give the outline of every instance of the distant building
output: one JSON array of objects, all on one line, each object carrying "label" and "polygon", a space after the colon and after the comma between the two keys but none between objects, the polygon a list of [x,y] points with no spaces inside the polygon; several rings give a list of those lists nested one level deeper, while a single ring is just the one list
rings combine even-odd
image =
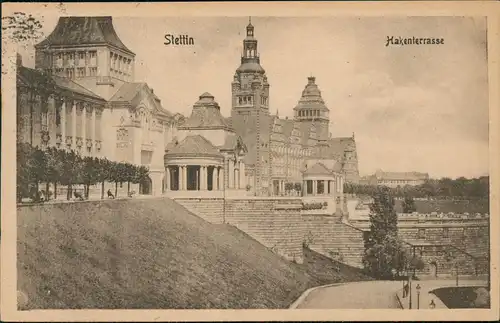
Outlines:
[{"label": "distant building", "polygon": [[381,170],[377,170],[375,174],[369,176],[365,176],[360,179],[360,184],[371,185],[376,185],[392,187],[402,187],[407,185],[414,186],[420,185],[425,183],[429,179],[429,175],[427,173],[413,172],[385,172]]}]

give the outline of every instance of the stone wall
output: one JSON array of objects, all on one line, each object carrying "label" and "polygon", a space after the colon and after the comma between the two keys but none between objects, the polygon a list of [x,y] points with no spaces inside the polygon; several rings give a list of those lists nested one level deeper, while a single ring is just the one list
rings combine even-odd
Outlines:
[{"label": "stone wall", "polygon": [[223,198],[175,198],[175,201],[182,205],[191,212],[212,223],[226,223],[236,227],[275,252],[289,260],[299,263],[303,263],[303,255],[302,248],[303,236],[300,211],[301,205],[301,200],[297,198],[268,198],[240,197],[242,198],[226,199],[225,203]]},{"label": "stone wall", "polygon": [[224,223],[224,203],[222,198],[175,198],[175,201],[184,206],[187,210],[196,215],[211,223]]},{"label": "stone wall", "polygon": [[312,250],[329,257],[354,267],[362,268],[362,259],[364,252],[364,248],[363,231],[342,222],[341,217],[328,215],[314,215],[304,214],[302,217],[302,223],[303,227],[305,244]]},{"label": "stone wall", "polygon": [[303,263],[303,251],[302,247],[303,239],[303,234],[301,224],[301,217],[300,213],[301,203],[301,199],[236,199],[226,201],[226,213],[225,217],[226,223],[233,225],[245,232],[264,245],[289,260],[299,263]]}]

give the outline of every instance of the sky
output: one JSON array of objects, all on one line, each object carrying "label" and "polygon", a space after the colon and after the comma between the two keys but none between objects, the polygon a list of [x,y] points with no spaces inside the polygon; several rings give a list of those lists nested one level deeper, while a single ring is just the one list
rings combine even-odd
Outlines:
[{"label": "sky", "polygon": [[[386,171],[417,171],[429,173],[431,177],[474,177],[488,174],[488,92],[486,44],[486,19],[482,17],[343,17],[252,17],[260,58],[270,84],[270,113],[291,117],[309,76],[314,76],[330,113],[330,131],[334,137],[355,135],[358,152],[360,175],[368,175],[379,169]],[[220,105],[222,114],[229,117],[231,106],[231,83],[236,69],[239,65],[248,17],[146,17],[113,17],[115,30],[124,44],[136,54],[135,79],[148,83],[162,101],[163,108],[189,116],[193,105],[202,93],[211,92]],[[388,36],[444,38],[444,44],[428,45],[386,46]],[[188,35],[194,38],[195,46],[164,46],[164,34]],[[39,17],[43,25],[42,34],[47,37],[57,24],[58,17]],[[24,65],[34,67],[34,48],[30,45],[20,49]]]}]

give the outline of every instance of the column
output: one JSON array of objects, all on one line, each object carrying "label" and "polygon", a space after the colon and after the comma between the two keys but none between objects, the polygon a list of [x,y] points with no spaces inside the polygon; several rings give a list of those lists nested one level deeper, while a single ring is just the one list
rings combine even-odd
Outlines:
[{"label": "column", "polygon": [[224,167],[219,167],[219,190],[223,190],[224,188],[225,183],[224,182]]},{"label": "column", "polygon": [[206,190],[207,175],[206,172],[206,166],[201,166],[200,169],[200,190]]},{"label": "column", "polygon": [[91,136],[92,148],[91,152],[96,154],[97,153],[96,148],[96,108],[98,107],[94,106],[92,108],[92,113],[91,132]]},{"label": "column", "polygon": [[234,162],[233,160],[229,160],[229,172],[228,176],[229,182],[228,188],[233,188],[234,186]]},{"label": "column", "polygon": [[165,186],[165,190],[168,191],[171,189],[170,186],[170,167],[167,166],[166,171],[166,177],[165,175],[166,181]]},{"label": "column", "polygon": [[77,118],[76,111],[77,107],[77,103],[74,99],[73,101],[72,118],[72,148],[75,149],[76,149],[76,127],[77,121],[76,123]]},{"label": "column", "polygon": [[178,168],[178,189],[179,191],[183,189],[182,185],[183,175],[182,166],[177,166]]},{"label": "column", "polygon": [[86,121],[87,103],[85,103],[83,104],[82,117],[82,146],[83,144],[82,150],[82,154],[85,155],[87,154],[86,132]]},{"label": "column", "polygon": [[246,190],[246,182],[245,167],[245,163],[242,161],[240,161],[240,187]]},{"label": "column", "polygon": [[302,187],[302,196],[308,195],[307,194],[307,181],[305,180],[303,180]]},{"label": "column", "polygon": [[184,166],[178,166],[179,170],[178,183],[179,190],[183,190],[184,189],[183,184],[183,177],[184,179],[183,170]]},{"label": "column", "polygon": [[56,118],[56,108],[57,110],[56,101],[54,97],[55,96],[49,96],[47,104],[48,104],[47,108],[48,118],[48,129],[50,140],[48,145],[54,147],[56,144],[56,135],[57,131]]},{"label": "column", "polygon": [[317,180],[313,180],[312,182],[313,188],[313,195],[317,195]]},{"label": "column", "polygon": [[323,195],[328,195],[328,182],[329,181],[325,180],[322,182],[324,183],[323,186]]},{"label": "column", "polygon": [[60,114],[61,118],[61,146],[64,150],[66,147],[66,102],[63,98],[62,101]]},{"label": "column", "polygon": [[188,166],[186,165],[184,166],[183,167],[183,188],[184,190],[188,190],[187,179],[187,174],[188,170],[187,168]]},{"label": "column", "polygon": [[217,172],[217,168],[215,167],[213,167],[212,178],[212,191],[218,190],[217,189],[217,185],[218,185],[217,179],[218,181]]}]

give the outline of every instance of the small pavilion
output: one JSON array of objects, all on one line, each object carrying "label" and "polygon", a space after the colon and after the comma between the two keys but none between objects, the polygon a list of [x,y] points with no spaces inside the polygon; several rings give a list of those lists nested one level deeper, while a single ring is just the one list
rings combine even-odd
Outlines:
[{"label": "small pavilion", "polygon": [[175,195],[174,191],[197,191],[192,194],[206,195],[199,192],[212,192],[211,196],[219,195],[217,192],[240,195],[245,192],[246,184],[245,164],[243,158],[247,152],[246,146],[221,114],[219,105],[210,93],[203,93],[194,105],[191,115],[178,129],[177,137],[167,145],[164,158],[165,164],[165,193]]},{"label": "small pavilion", "polygon": [[303,173],[303,182],[302,189],[303,201],[306,203],[322,203],[326,202],[327,204],[326,210],[332,214],[343,210],[343,205],[344,201],[343,190],[344,175],[334,167],[333,170],[320,161],[317,161],[312,163],[306,164]]}]

